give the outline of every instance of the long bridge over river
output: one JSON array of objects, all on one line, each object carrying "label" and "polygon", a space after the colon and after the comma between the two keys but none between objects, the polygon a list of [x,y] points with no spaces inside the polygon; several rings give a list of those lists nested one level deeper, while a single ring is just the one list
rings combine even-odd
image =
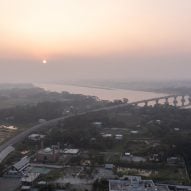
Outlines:
[{"label": "long bridge over river", "polygon": [[180,94],[178,95],[171,95],[163,96],[155,98],[147,99],[139,101],[131,102],[128,104],[139,106],[137,105],[142,105],[146,106],[151,105],[160,105],[158,104],[171,105],[177,107],[185,107],[191,105],[191,96],[187,94]]}]

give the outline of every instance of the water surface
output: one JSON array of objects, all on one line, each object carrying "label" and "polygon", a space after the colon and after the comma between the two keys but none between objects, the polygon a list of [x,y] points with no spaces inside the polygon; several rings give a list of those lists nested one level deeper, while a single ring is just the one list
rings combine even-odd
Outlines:
[{"label": "water surface", "polygon": [[39,87],[46,89],[44,90],[52,91],[61,92],[65,91],[76,94],[80,94],[94,96],[98,97],[100,99],[104,100],[108,100],[112,101],[116,99],[119,99],[126,98],[131,102],[148,99],[157,97],[161,97],[167,95],[167,94],[158,93],[152,92],[136,91],[132,90],[116,89],[107,88],[97,87],[92,87],[88,86],[88,87],[74,85],[56,84],[52,84],[48,83],[46,84],[34,84],[37,85]]}]

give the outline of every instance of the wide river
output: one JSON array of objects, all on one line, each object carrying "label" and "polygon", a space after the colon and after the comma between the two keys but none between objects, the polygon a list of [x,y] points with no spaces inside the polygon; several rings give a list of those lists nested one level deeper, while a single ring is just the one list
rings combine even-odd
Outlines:
[{"label": "wide river", "polygon": [[156,93],[152,92],[136,91],[120,89],[116,89],[97,87],[85,87],[74,85],[57,84],[53,84],[47,83],[49,84],[34,84],[37,86],[49,91],[54,91],[59,92],[66,91],[75,94],[81,94],[85,95],[96,96],[101,99],[104,100],[108,100],[112,101],[116,99],[119,99],[126,98],[131,102],[147,99],[164,96],[167,94]]}]

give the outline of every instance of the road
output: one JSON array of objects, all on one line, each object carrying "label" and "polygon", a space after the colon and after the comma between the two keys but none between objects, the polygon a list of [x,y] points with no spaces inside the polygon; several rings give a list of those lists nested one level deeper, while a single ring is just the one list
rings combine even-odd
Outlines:
[{"label": "road", "polygon": [[0,152],[6,148],[8,146],[14,145],[19,142],[23,140],[26,137],[35,131],[40,129],[46,127],[57,124],[60,120],[65,120],[65,119],[73,116],[65,116],[67,117],[62,117],[58,118],[45,122],[41,124],[36,125],[28,129],[13,137],[6,142],[1,145],[0,146]]},{"label": "road", "polygon": [[37,130],[47,127],[53,126],[57,124],[59,121],[63,121],[63,120],[77,116],[85,115],[86,114],[96,112],[107,110],[110,110],[122,107],[124,107],[131,104],[118,104],[120,105],[109,106],[96,109],[86,112],[79,113],[75,114],[73,114],[66,116],[62,117],[47,121],[41,124],[36,125],[28,129],[13,137],[6,142],[1,145],[0,146],[0,152],[6,148],[7,146],[11,146],[15,145],[15,144],[20,142],[26,138],[29,135]]}]

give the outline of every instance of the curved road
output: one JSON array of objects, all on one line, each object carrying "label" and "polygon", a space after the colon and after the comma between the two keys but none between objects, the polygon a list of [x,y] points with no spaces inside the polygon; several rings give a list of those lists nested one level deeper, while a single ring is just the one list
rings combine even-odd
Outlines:
[{"label": "curved road", "polygon": [[37,130],[48,126],[57,124],[60,120],[63,120],[67,118],[71,117],[73,116],[65,116],[67,117],[62,117],[58,118],[45,122],[41,124],[36,125],[30,128],[25,131],[24,131],[17,135],[13,137],[6,142],[1,145],[0,146],[0,152],[6,148],[8,146],[14,145],[15,144],[21,141],[26,137],[32,133],[33,132]]},{"label": "curved road", "polygon": [[36,125],[28,129],[13,137],[1,145],[0,146],[0,152],[4,150],[5,148],[9,146],[14,145],[19,142],[21,141],[29,135],[35,131],[43,128],[56,125],[59,121],[62,121],[69,118],[77,116],[84,115],[90,113],[97,112],[101,111],[114,109],[127,106],[127,105],[131,105],[133,103],[128,103],[130,104],[122,104],[111,106],[109,106],[101,108],[95,109],[91,111],[80,113],[70,115],[54,119],[47,121],[41,124]]}]

